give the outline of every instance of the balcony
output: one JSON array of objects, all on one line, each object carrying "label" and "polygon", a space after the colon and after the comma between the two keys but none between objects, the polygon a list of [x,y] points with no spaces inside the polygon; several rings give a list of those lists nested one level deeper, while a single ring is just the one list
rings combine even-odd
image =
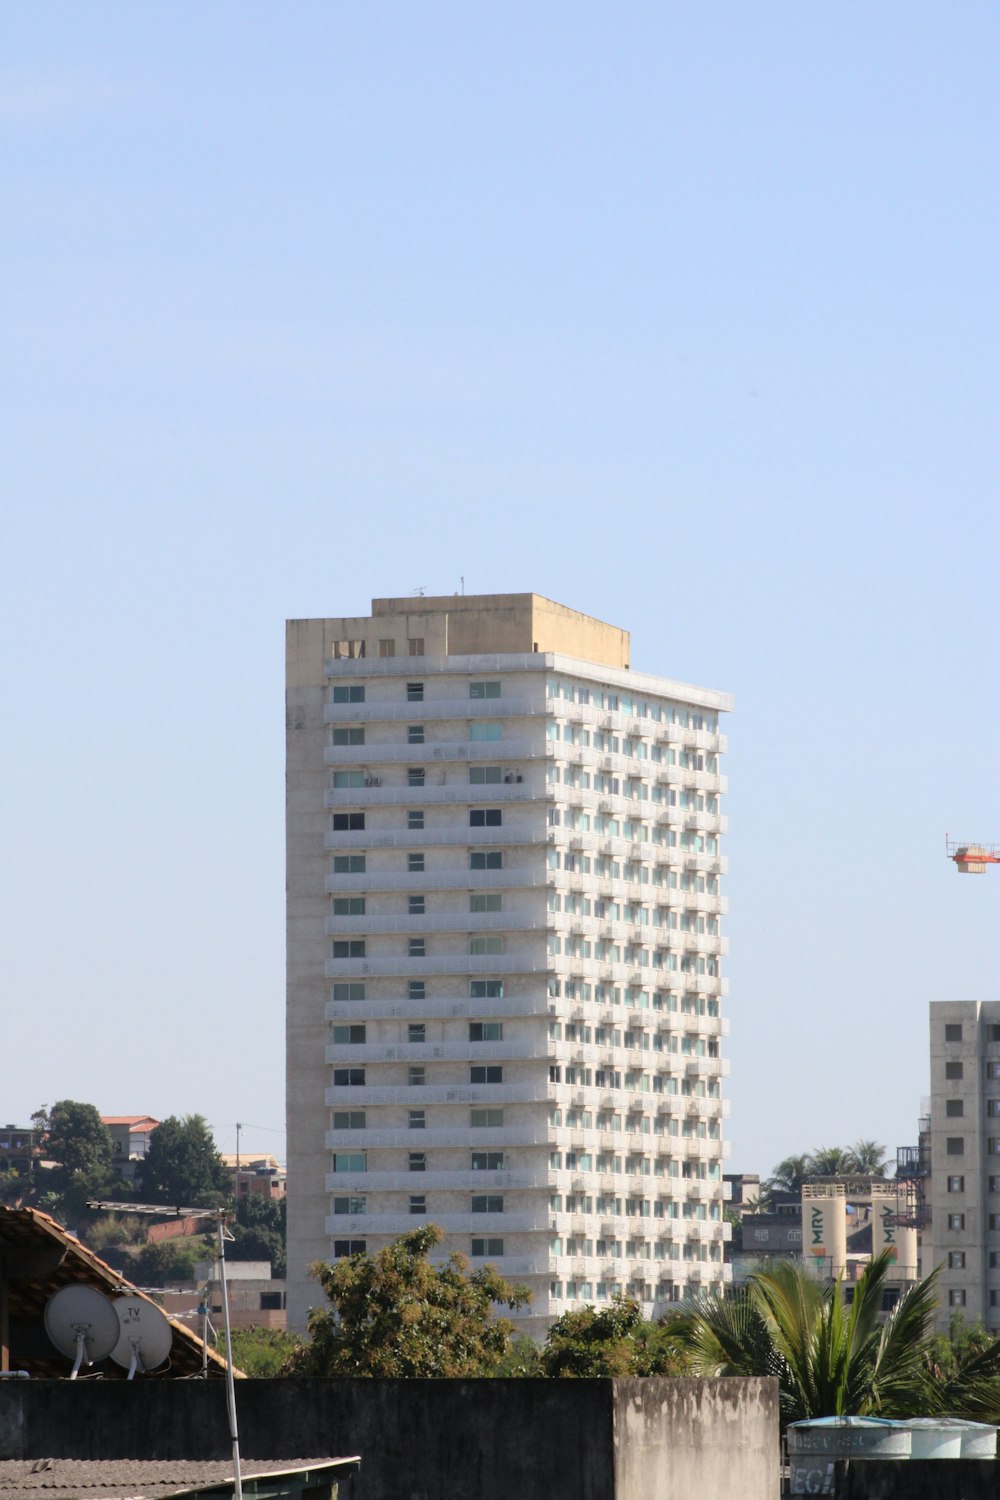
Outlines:
[{"label": "balcony", "polygon": [[[540,733],[535,737],[515,737],[492,741],[442,741],[425,740],[423,744],[366,742],[359,745],[325,746],[324,762],[331,766],[370,766],[407,763],[433,765],[442,763],[486,760],[493,763],[504,763],[547,758],[550,752]],[[408,717],[411,721],[420,717],[418,704],[414,704]]]},{"label": "balcony", "polygon": [[323,711],[323,721],[329,724],[362,723],[397,721],[435,723],[444,720],[492,720],[514,718],[533,718],[545,715],[544,701],[530,697],[486,699],[471,699],[467,697],[430,697],[417,702],[377,701],[341,704],[325,703]]},{"label": "balcony", "polygon": [[[326,1062],[343,1067],[358,1066],[368,1063],[389,1063],[424,1065],[439,1062],[486,1063],[516,1061],[544,1070],[545,1062],[532,1049],[532,1037],[526,1036],[519,1042],[469,1042],[436,1043],[432,1042],[387,1044],[376,1042],[327,1045]],[[365,1012],[366,1019],[370,1013],[366,1005]],[[401,1086],[407,1087],[404,1077]]]},{"label": "balcony", "polygon": [[369,1085],[331,1086],[325,1090],[326,1107],[348,1110],[380,1105],[392,1105],[415,1109],[439,1105],[486,1107],[496,1105],[545,1102],[549,1098],[545,1083],[534,1083],[527,1077],[523,1081],[498,1084],[463,1084],[459,1082],[409,1086],[401,1076],[399,1083],[387,1086]]},{"label": "balcony", "polygon": [[[541,1168],[535,1171],[472,1171],[466,1167],[458,1170],[417,1172],[372,1170],[362,1173],[350,1174],[351,1184],[349,1190],[345,1185],[345,1174],[328,1173],[325,1180],[327,1193],[373,1194],[383,1191],[399,1191],[415,1193],[449,1190],[468,1192],[502,1192],[518,1190],[547,1190],[548,1174]],[[350,1138],[353,1133],[343,1132],[335,1148],[346,1152],[352,1149]]]},{"label": "balcony", "polygon": [[549,972],[550,962],[546,956],[533,957],[522,953],[503,953],[494,955],[448,955],[411,958],[402,954],[397,957],[353,958],[330,960],[325,964],[325,976],[330,979],[346,979],[370,977],[417,977],[429,980],[436,975],[458,975],[499,977],[514,974]]},{"label": "balcony", "polygon": [[410,1000],[406,997],[372,997],[363,1001],[327,1001],[324,1017],[329,1021],[354,1022],[385,1019],[420,1020],[461,1018],[548,1017],[547,1002],[545,995],[508,995],[487,998],[455,997],[441,997],[429,992],[426,998]]},{"label": "balcony", "polygon": [[332,937],[345,937],[357,934],[367,936],[412,934],[428,937],[443,933],[465,933],[471,935],[484,932],[508,933],[514,940],[521,934],[546,932],[551,923],[544,917],[532,917],[529,911],[473,912],[438,912],[433,910],[424,914],[335,916],[325,918],[325,932]]},{"label": "balcony", "polygon": [[326,1219],[326,1233],[330,1235],[388,1234],[400,1236],[433,1221],[448,1234],[459,1233],[501,1237],[506,1233],[548,1231],[547,1217],[543,1211],[496,1214],[465,1214],[439,1213],[429,1205],[426,1215],[412,1215],[405,1211],[385,1214],[331,1215]]},{"label": "balcony", "polygon": [[392,831],[365,829],[324,833],[324,846],[327,850],[345,853],[382,848],[417,850],[437,846],[495,847],[517,845],[536,847],[543,842],[540,822],[536,826],[526,820],[519,827],[472,827],[456,829],[427,828]]},{"label": "balcony", "polygon": [[[514,1146],[537,1148],[540,1156],[547,1162],[548,1145],[543,1111],[539,1110],[532,1117],[494,1128],[472,1128],[466,1119],[461,1125],[429,1126],[423,1129],[409,1129],[402,1126],[372,1127],[354,1132],[328,1130],[324,1136],[325,1147],[332,1152],[367,1152],[387,1148],[416,1151],[439,1147],[452,1147],[465,1149],[493,1149]],[[354,1192],[352,1185],[366,1174],[346,1172],[333,1174],[336,1191]]]},{"label": "balcony", "polygon": [[432,805],[500,804],[514,802],[538,801],[547,795],[542,785],[535,787],[524,781],[514,780],[510,782],[475,785],[465,782],[440,785],[428,781],[416,786],[393,786],[328,788],[324,793],[324,807],[343,809],[388,806],[422,807]]},{"label": "balcony", "polygon": [[434,890],[459,890],[466,893],[477,890],[522,889],[538,892],[544,885],[544,871],[526,866],[520,869],[470,870],[467,861],[448,870],[407,873],[383,872],[377,869],[358,874],[328,874],[325,878],[325,889],[328,894],[348,895],[354,892],[368,894],[383,892],[424,892]]}]

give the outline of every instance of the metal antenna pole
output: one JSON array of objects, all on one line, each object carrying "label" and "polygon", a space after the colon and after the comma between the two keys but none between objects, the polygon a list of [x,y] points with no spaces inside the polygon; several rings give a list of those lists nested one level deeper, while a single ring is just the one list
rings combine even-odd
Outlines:
[{"label": "metal antenna pole", "polygon": [[230,1318],[225,1263],[225,1242],[224,1215],[220,1209],[217,1221],[219,1259],[227,1366],[226,1375],[227,1398],[234,1467],[234,1500],[242,1500],[243,1495],[236,1408]]}]

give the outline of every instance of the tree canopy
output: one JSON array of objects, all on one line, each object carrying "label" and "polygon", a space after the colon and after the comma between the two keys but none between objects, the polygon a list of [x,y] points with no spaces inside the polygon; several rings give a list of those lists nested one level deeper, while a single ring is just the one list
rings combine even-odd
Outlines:
[{"label": "tree canopy", "polygon": [[360,1253],[334,1263],[316,1263],[312,1269],[332,1306],[313,1310],[309,1316],[310,1342],[290,1357],[289,1373],[316,1376],[467,1377],[491,1374],[509,1351],[513,1328],[508,1318],[494,1316],[498,1305],[515,1311],[531,1299],[527,1289],[507,1282],[489,1265],[470,1273],[464,1256],[452,1255],[445,1264],[432,1265],[427,1256],[444,1236],[438,1226],[428,1223],[372,1255]]},{"label": "tree canopy", "polygon": [[883,1178],[887,1175],[889,1164],[884,1145],[874,1140],[861,1139],[848,1148],[837,1146],[815,1148],[812,1152],[788,1156],[776,1164],[769,1179],[762,1186],[762,1199],[766,1202],[774,1192],[799,1193],[804,1181],[812,1177],[853,1175]]},{"label": "tree canopy", "polygon": [[217,1150],[209,1126],[200,1114],[180,1118],[171,1116],[161,1122],[151,1134],[148,1153],[142,1164],[141,1180],[143,1194],[150,1202],[178,1206],[213,1207],[226,1200],[231,1194],[230,1176]]},{"label": "tree canopy", "polygon": [[684,1373],[684,1359],[670,1324],[658,1325],[645,1321],[639,1302],[618,1294],[608,1305],[598,1309],[593,1304],[566,1312],[550,1328],[540,1356],[540,1370],[543,1375],[584,1377],[605,1376],[663,1375]]},{"label": "tree canopy", "polygon": [[89,1173],[109,1167],[113,1154],[113,1141],[95,1106],[72,1100],[61,1100],[54,1103],[46,1121],[45,1151],[48,1157],[69,1171]]},{"label": "tree canopy", "polygon": [[286,1202],[283,1198],[275,1201],[248,1193],[237,1201],[235,1220],[230,1226],[234,1241],[227,1251],[227,1258],[236,1261],[270,1261],[274,1278],[283,1278],[286,1273]]},{"label": "tree canopy", "polygon": [[842,1281],[821,1284],[801,1262],[778,1262],[750,1276],[746,1286],[683,1314],[674,1321],[674,1335],[688,1356],[692,1375],[765,1375],[778,1377],[781,1423],[845,1414],[902,1417],[942,1414],[979,1418],[1000,1406],[1000,1342],[976,1348],[945,1371],[934,1367],[931,1338],[937,1271],[903,1291],[894,1309],[882,1320],[883,1293],[893,1265],[888,1251],[870,1261],[854,1286],[850,1305],[846,1304]]}]

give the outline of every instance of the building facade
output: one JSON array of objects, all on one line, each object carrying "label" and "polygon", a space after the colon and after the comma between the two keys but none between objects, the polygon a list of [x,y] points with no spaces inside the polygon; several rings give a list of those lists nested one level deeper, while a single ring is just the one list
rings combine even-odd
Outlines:
[{"label": "building facade", "polygon": [[925,1190],[930,1211],[922,1267],[925,1273],[940,1265],[939,1320],[943,1329],[954,1312],[960,1311],[969,1322],[981,1321],[991,1332],[1000,1336],[1000,1002],[954,1001],[930,1004],[931,1099],[929,1173]]},{"label": "building facade", "polygon": [[628,633],[531,594],[373,601],[372,616],[289,622],[287,644],[288,1079],[288,1325],[301,1328],[318,1294],[309,1263],[378,1248],[427,1221],[446,1231],[443,1254],[456,1250],[530,1286],[534,1299],[525,1326],[537,1331],[566,1309],[628,1290],[648,1308],[724,1283],[723,1159],[724,915],[719,714],[732,706],[727,695],[631,671]]}]

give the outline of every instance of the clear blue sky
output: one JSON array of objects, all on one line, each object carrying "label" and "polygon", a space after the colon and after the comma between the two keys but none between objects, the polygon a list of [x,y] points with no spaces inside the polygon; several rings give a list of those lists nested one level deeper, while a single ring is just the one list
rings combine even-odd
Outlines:
[{"label": "clear blue sky", "polygon": [[260,1128],[245,1144],[280,1151],[283,1120],[283,618],[366,611],[373,594],[533,589],[632,629],[634,666],[735,692],[729,755],[732,1166],[765,1172],[785,1153],[866,1137],[909,1143],[927,1080],[927,1002],[998,996],[1000,873],[963,880],[943,858],[945,831],[997,840],[998,402],[998,12],[991,3],[679,4],[65,4],[7,3],[0,14],[0,123],[3,129],[2,480],[7,499],[2,552],[4,1121],[69,1095],[114,1112],[204,1112],[229,1150],[237,1118]]}]

